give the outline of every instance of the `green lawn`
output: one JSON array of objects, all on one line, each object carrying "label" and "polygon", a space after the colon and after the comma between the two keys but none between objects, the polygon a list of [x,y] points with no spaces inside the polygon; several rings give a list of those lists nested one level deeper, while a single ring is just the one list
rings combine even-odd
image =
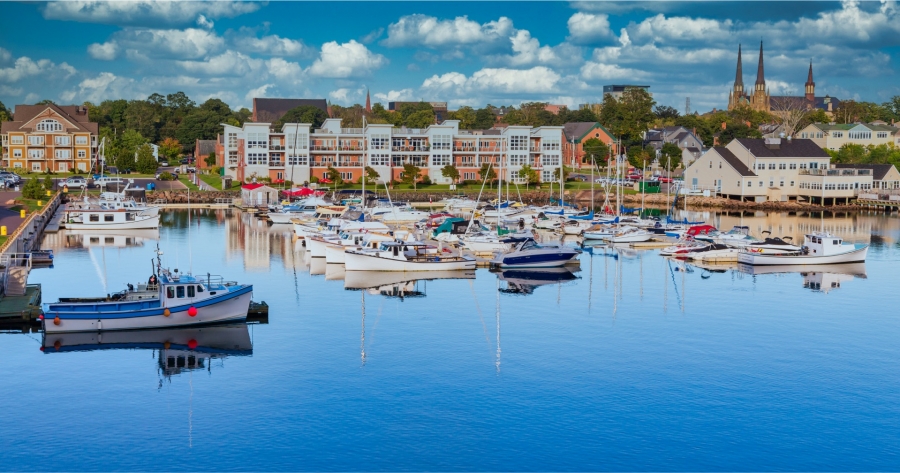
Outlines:
[{"label": "green lawn", "polygon": [[25,209],[29,215],[34,212],[41,209],[52,197],[41,200],[41,206],[38,205],[38,200],[32,199],[26,199],[21,197],[16,200],[17,204],[9,208],[17,213],[18,212],[23,209]]},{"label": "green lawn", "polygon": [[188,178],[184,177],[180,177],[178,180],[186,186],[192,191],[200,191],[199,187],[189,180]]},{"label": "green lawn", "polygon": [[0,248],[2,248],[2,247],[8,239],[8,236],[0,236]]},{"label": "green lawn", "polygon": [[[202,181],[218,190],[221,189],[222,183],[221,175],[215,174],[204,174],[199,175]],[[236,189],[240,188],[241,184],[238,180],[232,180],[231,189]]]}]

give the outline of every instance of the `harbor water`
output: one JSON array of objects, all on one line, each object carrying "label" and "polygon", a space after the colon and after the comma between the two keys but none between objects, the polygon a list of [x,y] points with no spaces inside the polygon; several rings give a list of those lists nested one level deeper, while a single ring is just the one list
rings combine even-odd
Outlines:
[{"label": "harbor water", "polygon": [[0,334],[0,397],[6,401],[0,435],[0,470],[128,471],[471,470],[485,471],[690,470],[896,470],[900,465],[900,297],[897,282],[900,247],[900,218],[876,214],[816,215],[707,215],[709,222],[724,230],[739,224],[799,239],[803,232],[823,227],[850,242],[871,244],[867,263],[802,272],[755,271],[728,266],[704,268],[660,257],[657,250],[587,246],[579,265],[564,271],[494,272],[482,268],[453,278],[411,281],[415,276],[345,274],[342,267],[311,259],[291,238],[289,225],[270,225],[250,215],[226,210],[163,211],[161,229],[106,235],[63,231],[45,237],[43,247],[55,250],[54,267],[34,270],[28,282],[42,284],[44,301],[70,296],[101,296],[148,279],[157,244],[163,252],[164,265],[200,276],[208,273],[254,285],[254,300],[269,303],[269,323],[171,331],[60,335],[46,341],[37,332]]}]

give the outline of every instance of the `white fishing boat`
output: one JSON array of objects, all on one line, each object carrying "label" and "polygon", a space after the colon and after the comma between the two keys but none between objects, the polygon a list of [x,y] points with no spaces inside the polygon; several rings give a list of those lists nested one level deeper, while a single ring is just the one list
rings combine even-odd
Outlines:
[{"label": "white fishing boat", "polygon": [[108,230],[125,230],[158,228],[160,219],[158,209],[144,210],[106,209],[98,208],[90,208],[79,210],[67,210],[64,225],[66,229],[92,229],[101,231]]},{"label": "white fishing boat", "polygon": [[826,232],[813,232],[804,236],[805,240],[800,251],[792,253],[771,254],[745,251],[738,255],[738,262],[751,265],[807,265],[853,263],[864,262],[866,258],[868,245],[844,244],[842,238]]},{"label": "white fishing boat", "polygon": [[341,239],[337,242],[331,241],[325,243],[325,258],[327,264],[345,264],[345,251],[350,250],[376,249],[380,246],[381,242],[390,241],[402,241],[413,238],[410,233],[403,231],[399,231],[392,234],[379,232],[344,232],[340,235]]},{"label": "white fishing boat", "polygon": [[345,250],[345,266],[347,271],[421,271],[470,270],[476,268],[476,260],[470,256],[454,255],[450,251],[432,247],[420,242],[382,242],[378,250],[371,251],[359,250]]},{"label": "white fishing boat", "polygon": [[330,243],[340,245],[340,238],[338,234],[319,234],[321,235],[311,236],[306,238],[306,247],[309,253],[312,258],[326,258],[326,246]]}]

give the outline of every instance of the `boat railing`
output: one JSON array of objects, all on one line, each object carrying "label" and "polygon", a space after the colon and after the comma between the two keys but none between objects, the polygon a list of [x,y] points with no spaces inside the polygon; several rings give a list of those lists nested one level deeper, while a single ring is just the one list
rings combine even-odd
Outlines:
[{"label": "boat railing", "polygon": [[206,283],[207,287],[212,290],[219,289],[223,289],[229,287],[238,285],[237,281],[226,281],[222,276],[218,275],[207,275],[204,278],[202,275],[198,275],[197,278],[198,282]]},{"label": "boat railing", "polygon": [[32,267],[32,257],[31,253],[6,253],[0,255],[0,293],[7,294],[10,281],[10,273],[13,268],[24,268],[26,280],[27,280],[27,275],[30,271]]}]

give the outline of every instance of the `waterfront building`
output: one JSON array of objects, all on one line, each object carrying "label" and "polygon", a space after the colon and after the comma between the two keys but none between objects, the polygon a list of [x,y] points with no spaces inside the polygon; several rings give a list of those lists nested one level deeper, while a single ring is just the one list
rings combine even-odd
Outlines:
[{"label": "waterfront building", "polygon": [[414,129],[386,124],[369,124],[364,128],[342,128],[340,119],[327,119],[321,128],[313,129],[310,124],[288,123],[274,130],[271,123],[245,123],[240,127],[224,124],[222,149],[227,174],[241,181],[253,176],[270,178],[275,182],[289,180],[296,183],[325,178],[330,166],[340,172],[343,181],[358,183],[367,165],[379,172],[379,182],[401,180],[405,163],[415,165],[434,182],[448,184],[452,180],[441,175],[441,168],[451,164],[458,168],[461,180],[480,180],[480,167],[488,162],[498,166],[503,158],[501,178],[524,183],[518,172],[526,163],[539,172],[542,181],[553,180],[553,174],[562,161],[563,126],[532,127],[526,126],[509,126],[502,129],[476,130],[460,130],[458,121],[450,120],[422,129]]},{"label": "waterfront building", "polygon": [[726,146],[713,147],[685,170],[685,185],[696,190],[708,190],[728,198],[760,202],[765,201],[808,201],[832,203],[840,201],[848,201],[862,191],[873,188],[873,172],[868,169],[837,169],[830,166],[830,156],[810,139],[781,139],[777,138],[757,139],[742,138],[733,140]]},{"label": "waterfront building", "polygon": [[829,113],[833,112],[840,104],[840,100],[829,96],[819,97],[815,96],[815,83],[813,79],[813,69],[811,60],[809,65],[807,81],[804,85],[804,96],[771,96],[765,80],[763,45],[761,40],[756,79],[753,90],[749,93],[744,89],[742,65],[742,57],[741,46],[739,45],[735,79],[732,89],[729,94],[728,110],[743,106],[748,106],[755,111],[776,112],[788,109],[805,109],[809,110],[817,108]]},{"label": "waterfront building", "polygon": [[794,134],[798,138],[810,139],[823,149],[838,150],[846,144],[857,144],[865,146],[872,145],[892,144],[900,148],[900,128],[884,124],[868,124],[864,123],[842,124],[829,124],[813,123]]},{"label": "waterfront building", "polygon": [[[618,154],[617,151],[616,137],[612,133],[597,122],[572,122],[564,125],[563,130],[565,135],[565,139],[563,143],[563,156],[566,165],[575,168],[580,168],[582,164],[588,162],[587,153],[583,148],[583,142],[592,139],[598,139],[609,147],[613,155]],[[604,153],[604,157],[608,158],[608,153]]]},{"label": "waterfront building", "polygon": [[873,189],[892,190],[900,189],[900,173],[893,164],[835,164],[833,167],[837,169],[866,169],[871,171],[873,182]]},{"label": "waterfront building", "polygon": [[43,172],[49,170],[56,172],[68,172],[73,171],[86,172],[90,170],[98,145],[98,123],[90,121],[87,107],[74,105],[70,106],[60,106],[53,104],[16,105],[13,120],[0,124],[0,143],[2,143],[2,167],[23,170],[29,172]]},{"label": "waterfront building", "polygon": [[625,92],[630,89],[642,89],[649,93],[650,85],[640,85],[621,84],[617,85],[603,85],[603,96],[610,95],[617,100],[621,100]]}]

